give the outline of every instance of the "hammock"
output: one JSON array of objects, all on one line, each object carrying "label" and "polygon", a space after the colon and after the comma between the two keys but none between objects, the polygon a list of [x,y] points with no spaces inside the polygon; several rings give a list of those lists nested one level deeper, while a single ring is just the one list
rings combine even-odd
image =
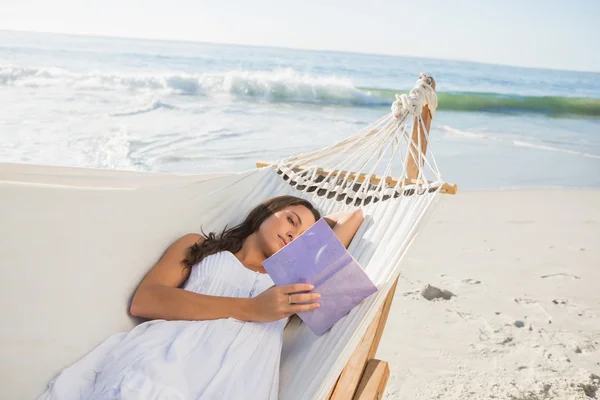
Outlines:
[{"label": "hammock", "polygon": [[[3,321],[0,331],[0,398],[34,398],[62,368],[73,363],[110,334],[131,329],[137,322],[128,315],[126,306],[138,283],[170,243],[187,232],[198,232],[201,224],[205,232],[239,223],[253,206],[271,197],[287,194],[303,197],[313,202],[323,215],[352,207],[362,207],[366,219],[348,248],[380,290],[358,306],[323,336],[317,338],[297,317],[291,320],[285,331],[281,362],[280,399],[351,398],[356,388],[345,388],[340,375],[375,318],[382,318],[382,307],[399,273],[400,262],[429,211],[442,193],[454,193],[457,187],[443,182],[431,151],[426,157],[429,124],[437,104],[433,80],[422,74],[410,94],[398,96],[390,113],[350,138],[320,150],[271,163],[258,163],[259,168],[244,172],[207,175],[175,175],[0,163],[0,263],[3,271],[0,283],[0,305]],[[341,389],[351,390],[345,398]],[[357,380],[365,368],[361,364]]]}]

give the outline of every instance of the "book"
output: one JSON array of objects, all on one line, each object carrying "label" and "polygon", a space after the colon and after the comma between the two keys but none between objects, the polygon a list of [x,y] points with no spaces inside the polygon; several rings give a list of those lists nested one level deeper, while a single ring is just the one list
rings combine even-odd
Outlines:
[{"label": "book", "polygon": [[309,283],[315,286],[313,291],[321,295],[319,308],[306,312],[301,312],[297,314],[309,327],[317,335],[321,335],[327,331],[364,299],[377,291],[376,287],[358,263],[339,240],[327,222],[323,219],[319,219],[315,224],[263,262],[264,267],[276,286],[300,283]]}]

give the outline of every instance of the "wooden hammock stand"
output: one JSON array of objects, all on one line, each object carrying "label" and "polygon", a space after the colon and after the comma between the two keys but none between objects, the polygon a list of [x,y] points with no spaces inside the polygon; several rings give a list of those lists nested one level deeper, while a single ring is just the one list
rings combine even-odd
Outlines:
[{"label": "wooden hammock stand", "polygon": [[[331,400],[378,400],[382,398],[389,376],[389,364],[385,361],[375,359],[376,354],[387,320],[394,296],[398,281],[398,277],[389,291],[387,296],[352,355],[326,399]],[[427,144],[425,134],[420,132],[422,141],[418,141],[419,132],[417,119],[414,120],[411,145],[416,147],[415,143],[422,143],[422,153],[426,154]],[[417,183],[418,167],[414,159],[410,156],[407,167],[408,183]],[[428,133],[430,130],[432,116],[427,105],[422,110],[421,117]],[[441,193],[456,194],[458,187],[454,184],[444,184],[440,190]],[[257,167],[265,167],[272,164],[265,162],[256,162]],[[341,177],[350,174],[350,178],[356,177],[355,173],[342,171]],[[369,179],[375,184],[381,181],[380,177],[374,176]],[[317,172],[325,177],[331,170],[323,169]],[[388,178],[388,184],[394,185],[398,179],[394,178]],[[363,182],[365,178],[364,174],[358,176],[357,182]],[[432,88],[435,89],[435,82],[432,77]]]}]

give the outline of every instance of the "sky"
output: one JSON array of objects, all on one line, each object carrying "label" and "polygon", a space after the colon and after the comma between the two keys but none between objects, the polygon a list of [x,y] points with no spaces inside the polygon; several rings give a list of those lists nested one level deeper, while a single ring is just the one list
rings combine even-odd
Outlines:
[{"label": "sky", "polygon": [[1,0],[0,29],[142,38],[242,44],[320,50],[329,50],[461,60],[507,65],[600,72],[600,22],[600,0],[477,0],[413,0],[343,0],[255,0],[249,1],[217,0],[213,1],[197,0]]}]

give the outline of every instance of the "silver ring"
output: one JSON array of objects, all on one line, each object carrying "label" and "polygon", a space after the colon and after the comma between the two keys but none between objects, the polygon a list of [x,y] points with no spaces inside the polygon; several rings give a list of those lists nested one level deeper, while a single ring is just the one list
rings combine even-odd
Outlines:
[{"label": "silver ring", "polygon": [[289,304],[292,304],[291,297],[291,295],[288,295],[288,298]]}]

